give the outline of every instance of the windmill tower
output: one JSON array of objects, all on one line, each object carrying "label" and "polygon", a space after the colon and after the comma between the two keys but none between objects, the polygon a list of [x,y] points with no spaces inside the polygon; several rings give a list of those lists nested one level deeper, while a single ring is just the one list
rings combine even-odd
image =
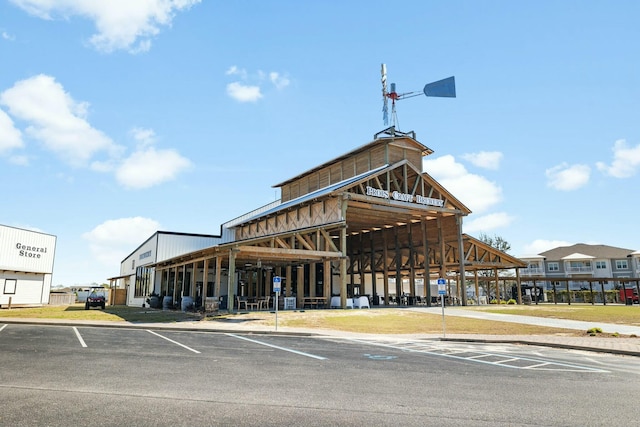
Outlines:
[{"label": "windmill tower", "polygon": [[419,96],[423,94],[428,97],[443,97],[456,98],[455,77],[453,76],[434,82],[426,84],[421,92],[417,91],[402,93],[396,93],[396,84],[392,83],[387,87],[387,75],[386,66],[383,62],[381,65],[381,77],[383,101],[383,120],[385,125],[389,126],[389,112],[388,108],[389,100],[391,100],[391,119],[393,127],[399,126],[396,110],[396,101],[413,97]]}]

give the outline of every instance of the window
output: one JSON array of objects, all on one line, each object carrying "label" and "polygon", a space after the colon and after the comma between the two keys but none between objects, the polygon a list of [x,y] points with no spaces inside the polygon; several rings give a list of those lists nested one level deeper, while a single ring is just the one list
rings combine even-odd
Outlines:
[{"label": "window", "polygon": [[133,271],[135,268],[135,259],[132,259],[131,268]]},{"label": "window", "polygon": [[549,262],[547,263],[548,271],[559,271],[559,263],[557,262]]},{"label": "window", "polygon": [[5,281],[4,290],[4,294],[15,294],[17,281],[16,279],[6,279]]},{"label": "window", "polygon": [[143,297],[148,295],[151,289],[151,269],[143,267],[138,267],[136,271],[135,291],[134,296],[137,297]]},{"label": "window", "polygon": [[622,259],[624,260],[616,260],[616,269],[628,269],[628,263],[626,259]]},{"label": "window", "polygon": [[595,263],[596,269],[601,270],[607,269],[607,265],[606,261],[595,261]]}]

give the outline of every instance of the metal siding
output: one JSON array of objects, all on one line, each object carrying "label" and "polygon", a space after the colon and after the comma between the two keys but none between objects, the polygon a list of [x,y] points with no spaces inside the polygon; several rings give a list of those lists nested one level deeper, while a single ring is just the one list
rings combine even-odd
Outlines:
[{"label": "metal siding", "polygon": [[[135,274],[136,268],[141,265],[152,263],[155,261],[156,255],[156,250],[158,238],[158,233],[155,236],[147,241],[121,263],[120,275]],[[140,255],[150,251],[151,251],[151,256],[140,259]],[[134,265],[132,267],[132,261],[135,261]]]},{"label": "metal siding", "polygon": [[156,258],[156,262],[166,260],[181,255],[214,246],[220,243],[221,239],[217,237],[191,236],[181,235],[160,234],[158,237],[158,244]]},{"label": "metal siding", "polygon": [[[11,297],[11,304],[40,304],[48,302],[48,291],[45,298],[43,294],[44,280],[45,275],[41,274],[36,274],[14,273],[7,272],[0,275],[0,305],[7,305]],[[6,279],[16,279],[15,294],[4,294]]]},{"label": "metal siding", "polygon": [[[36,273],[52,273],[55,254],[56,236],[15,228],[0,225],[0,270],[18,271]],[[39,250],[28,250],[17,247],[23,245],[28,247],[37,248]],[[46,253],[41,251],[46,249]]]}]

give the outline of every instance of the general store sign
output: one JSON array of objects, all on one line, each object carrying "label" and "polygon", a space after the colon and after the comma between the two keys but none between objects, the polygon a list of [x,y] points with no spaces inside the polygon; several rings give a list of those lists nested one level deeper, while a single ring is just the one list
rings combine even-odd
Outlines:
[{"label": "general store sign", "polygon": [[375,197],[413,203],[438,207],[444,207],[444,202],[442,199],[438,199],[416,195],[409,194],[396,191],[390,192],[386,190],[379,189],[368,186],[366,188],[366,195]]}]

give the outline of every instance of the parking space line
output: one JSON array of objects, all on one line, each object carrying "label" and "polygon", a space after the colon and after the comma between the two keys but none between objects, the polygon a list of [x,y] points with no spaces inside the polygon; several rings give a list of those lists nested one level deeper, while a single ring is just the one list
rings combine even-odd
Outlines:
[{"label": "parking space line", "polygon": [[73,329],[82,347],[85,348],[87,347],[87,345],[80,334],[77,328],[78,327],[73,327]]},{"label": "parking space line", "polygon": [[[469,349],[462,352],[458,349],[446,348],[441,348],[439,352],[434,345],[425,344],[423,349],[416,349],[415,342],[411,342],[387,343],[379,341],[371,341],[354,338],[345,338],[346,340],[405,351],[425,354],[475,362],[489,365],[515,369],[542,370],[550,370],[572,372],[584,372],[607,373],[610,371],[597,368],[569,363],[525,357],[487,352]],[[523,366],[509,363],[515,361],[527,363],[527,366]],[[480,360],[484,358],[498,358],[502,360]],[[474,354],[467,356],[462,356],[459,354]]]},{"label": "parking space line", "polygon": [[502,360],[494,362],[494,363],[498,364],[511,362],[516,361],[521,359],[517,358],[510,358],[508,359]]},{"label": "parking space line", "polygon": [[291,349],[278,346],[264,342],[259,341],[255,340],[235,334],[227,333],[226,335],[236,338],[244,340],[261,345],[281,350],[308,357],[320,360],[326,360],[327,358]]},{"label": "parking space line", "polygon": [[159,334],[150,330],[146,330],[148,332],[159,337],[184,348],[195,353],[200,354],[201,352],[191,348],[185,345],[173,340]]},{"label": "parking space line", "polygon": [[0,328],[0,332],[1,331],[8,325],[6,324],[4,325]]}]

